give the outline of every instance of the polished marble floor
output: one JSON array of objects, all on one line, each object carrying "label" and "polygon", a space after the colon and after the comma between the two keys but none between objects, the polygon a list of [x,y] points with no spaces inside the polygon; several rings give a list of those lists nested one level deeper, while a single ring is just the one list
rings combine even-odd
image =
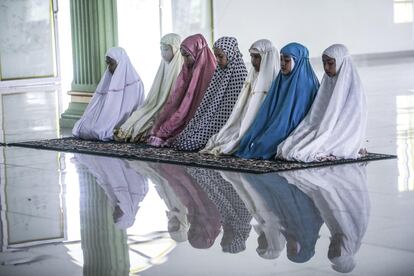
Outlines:
[{"label": "polished marble floor", "polygon": [[[352,275],[414,275],[414,137],[414,57],[394,60],[360,63],[360,73],[368,95],[369,118],[367,133],[367,146],[370,151],[399,155],[397,159],[287,172],[276,174],[252,175],[104,157],[2,146],[0,157],[0,275],[283,275],[335,275],[343,272]],[[68,131],[61,131],[58,126],[60,107],[60,91],[58,87],[39,87],[27,89],[10,89],[1,91],[1,142],[4,143],[68,135]]]}]

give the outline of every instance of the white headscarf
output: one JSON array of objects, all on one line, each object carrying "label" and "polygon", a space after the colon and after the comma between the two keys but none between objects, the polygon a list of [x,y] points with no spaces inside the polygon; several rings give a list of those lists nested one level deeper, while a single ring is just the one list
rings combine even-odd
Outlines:
[{"label": "white headscarf", "polygon": [[113,92],[118,91],[123,91],[125,87],[130,85],[136,82],[141,80],[138,74],[132,64],[126,52],[123,48],[119,47],[113,47],[108,50],[105,55],[113,59],[117,62],[117,66],[115,71],[113,74],[107,69],[105,70],[104,75],[97,87],[95,93],[99,93],[104,94],[108,93],[109,91]]},{"label": "white headscarf", "polygon": [[252,187],[253,183],[249,183],[244,177],[245,174],[225,171],[220,171],[221,176],[227,181],[230,182],[246,206],[252,216],[253,216],[257,223],[254,227],[255,230],[258,235],[264,234],[267,242],[267,248],[262,248],[258,247],[256,251],[263,259],[275,259],[279,257],[285,246],[286,240],[280,231],[282,227],[278,219],[269,208],[262,196]]},{"label": "white headscarf", "polygon": [[341,255],[330,260],[333,264],[333,269],[340,272],[349,272],[354,268],[355,264],[354,256],[360,248],[362,240],[367,228],[370,210],[370,205],[367,187],[366,168],[365,164],[357,163],[343,165],[304,170],[289,171],[278,173],[282,176],[291,184],[295,185],[303,192],[310,197],[319,211],[323,219],[331,234],[331,238],[335,235],[341,235]]},{"label": "white headscarf", "polygon": [[276,77],[280,69],[279,58],[279,51],[273,46],[272,42],[266,39],[261,39],[252,44],[249,50],[252,53],[259,53],[261,57],[260,71],[258,72],[252,67],[249,72],[247,79],[235,105],[231,115],[226,123],[219,132],[210,138],[205,147],[201,152],[218,155],[223,154],[230,154],[237,150],[240,140],[246,132],[255,118],[258,111],[273,81]]},{"label": "white headscarf", "polygon": [[287,139],[278,146],[277,157],[289,160],[294,160],[306,162],[319,161],[329,158],[334,159],[355,159],[360,157],[359,152],[363,144],[365,133],[367,114],[366,99],[360,78],[346,47],[340,44],[334,44],[325,50],[324,54],[336,60],[336,75],[333,77],[324,74],[320,87],[309,113]]},{"label": "white headscarf", "polygon": [[105,55],[117,61],[117,67],[113,74],[107,69],[106,69],[102,78],[97,87],[95,92],[82,117],[76,123],[72,131],[73,135],[82,139],[107,141],[113,139],[113,129],[116,128],[124,122],[138,106],[142,104],[144,97],[144,88],[141,80],[130,61],[124,49],[119,47],[115,47],[109,49]]},{"label": "white headscarf", "polygon": [[159,113],[165,102],[182,67],[183,59],[180,50],[181,39],[179,35],[174,33],[170,33],[162,37],[160,41],[161,45],[169,45],[172,49],[173,57],[171,61],[167,62],[163,59],[162,59],[150,90],[144,104],[132,114],[129,118],[120,128],[116,130],[115,139],[121,141],[139,141],[146,131],[152,127],[155,116]]},{"label": "white headscarf", "polygon": [[[274,80],[279,72],[280,68],[280,64],[279,53],[277,49],[273,46],[272,42],[266,39],[262,39],[257,41],[252,44],[249,50],[250,53],[255,53],[260,54],[261,58],[260,69],[258,73],[257,80],[255,84],[252,88],[253,93],[265,93],[269,90],[273,80]],[[253,67],[250,71],[255,71]]]}]

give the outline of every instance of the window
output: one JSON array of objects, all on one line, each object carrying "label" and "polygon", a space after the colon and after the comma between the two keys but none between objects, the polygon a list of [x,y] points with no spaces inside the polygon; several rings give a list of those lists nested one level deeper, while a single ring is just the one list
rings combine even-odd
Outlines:
[{"label": "window", "polygon": [[162,35],[172,32],[180,34],[184,38],[190,35],[197,33],[203,34],[208,42],[212,42],[213,39],[212,34],[212,1],[198,0],[160,0],[161,18],[161,31]]},{"label": "window", "polygon": [[414,191],[414,143],[413,136],[414,134],[412,130],[414,126],[414,121],[413,117],[414,109],[414,95],[401,95],[396,97],[397,123],[397,143],[398,165],[399,176],[398,177],[398,191],[402,192],[405,191]]},{"label": "window", "polygon": [[172,32],[178,33],[183,39],[188,36],[197,33],[203,34],[208,42],[212,43],[213,38],[212,33],[212,0],[161,0],[157,1],[153,0],[117,0],[118,18],[118,30],[119,46],[125,48],[133,64],[144,83],[145,91],[148,92],[150,88],[161,58],[160,55],[160,37],[165,34]]},{"label": "window", "polygon": [[394,23],[406,23],[413,22],[413,1],[411,0],[394,0]]}]

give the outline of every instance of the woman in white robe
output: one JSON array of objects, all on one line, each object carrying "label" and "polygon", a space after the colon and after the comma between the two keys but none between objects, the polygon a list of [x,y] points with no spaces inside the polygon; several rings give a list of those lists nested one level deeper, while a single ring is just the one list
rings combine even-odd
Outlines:
[{"label": "woman in white robe", "polygon": [[294,185],[311,198],[322,217],[331,234],[331,241],[328,252],[328,257],[332,263],[333,270],[345,273],[352,271],[355,266],[354,256],[360,248],[364,234],[365,234],[368,224],[370,209],[370,204],[367,186],[366,165],[359,163],[352,163],[339,166],[335,166],[320,168],[282,172],[278,174],[282,176],[290,183]]},{"label": "woman in white robe", "polygon": [[119,128],[114,131],[114,139],[118,141],[129,142],[127,141],[138,142],[142,140],[145,140],[147,131],[151,128],[156,117],[164,105],[168,97],[182,66],[183,60],[180,50],[181,39],[179,35],[174,33],[170,33],[162,37],[160,42],[161,46],[160,47],[162,59],[151,88],[142,106],[137,109]]},{"label": "woman in white robe", "polygon": [[325,72],[317,95],[309,112],[304,119],[297,127],[278,147],[276,157],[288,160],[293,160],[305,162],[310,162],[341,159],[356,159],[366,152],[362,148],[365,134],[367,115],[366,98],[359,75],[346,47],[340,44],[335,44],[327,48],[323,53],[323,59]]},{"label": "woman in white robe", "polygon": [[106,55],[106,60],[108,67],[105,71],[103,76],[97,87],[95,92],[82,117],[75,123],[72,133],[75,137],[90,140],[99,140],[106,141],[113,140],[113,130],[118,127],[129,118],[133,111],[141,105],[144,99],[144,89],[142,81],[131,63],[124,48],[117,47],[109,49]]},{"label": "woman in white robe", "polygon": [[241,93],[229,118],[225,125],[221,128],[219,132],[210,138],[205,147],[200,153],[219,155],[224,154],[231,154],[237,150],[240,141],[252,123],[273,81],[276,77],[280,69],[279,58],[279,51],[273,46],[272,42],[266,39],[262,39],[253,43],[249,50],[253,67],[251,68]]}]

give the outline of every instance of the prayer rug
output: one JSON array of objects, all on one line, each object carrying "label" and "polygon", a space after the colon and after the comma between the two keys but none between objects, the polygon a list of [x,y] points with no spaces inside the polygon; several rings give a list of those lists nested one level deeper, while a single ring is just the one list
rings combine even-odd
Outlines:
[{"label": "prayer rug", "polygon": [[303,169],[324,166],[338,165],[347,163],[364,162],[377,160],[397,158],[395,155],[369,153],[365,156],[356,160],[351,159],[307,163],[279,160],[264,160],[244,159],[232,156],[216,156],[191,152],[177,151],[170,148],[157,148],[149,146],[145,144],[109,142],[81,140],[73,137],[66,138],[12,143],[6,145],[10,146],[23,147],[39,149],[99,155],[148,161],[178,164],[188,166],[206,167],[211,169],[235,171],[253,173],[265,173],[299,169]]}]

